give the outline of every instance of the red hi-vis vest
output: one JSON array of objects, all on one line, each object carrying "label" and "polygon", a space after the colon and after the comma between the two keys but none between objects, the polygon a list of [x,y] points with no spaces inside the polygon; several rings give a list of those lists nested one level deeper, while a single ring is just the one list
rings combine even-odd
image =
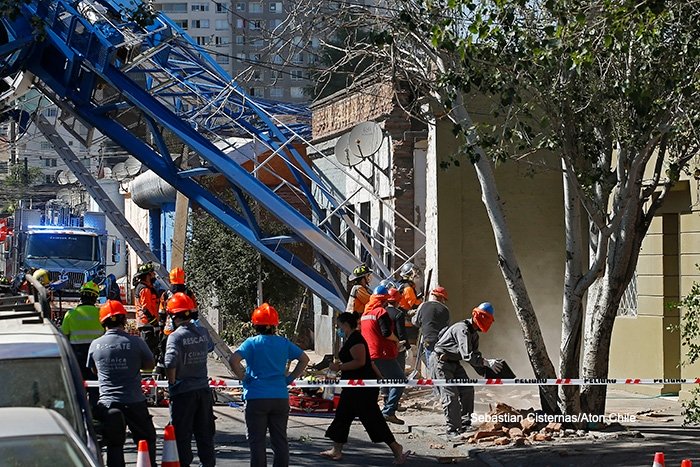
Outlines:
[{"label": "red hi-vis vest", "polygon": [[371,360],[389,360],[398,358],[398,347],[397,343],[384,337],[381,332],[378,319],[388,313],[382,306],[378,306],[365,312],[361,318],[361,333],[368,345]]}]

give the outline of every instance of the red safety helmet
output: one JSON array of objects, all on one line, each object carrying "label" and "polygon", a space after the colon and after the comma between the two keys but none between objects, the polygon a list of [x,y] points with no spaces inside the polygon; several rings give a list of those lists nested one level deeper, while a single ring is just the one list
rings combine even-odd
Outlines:
[{"label": "red safety helmet", "polygon": [[176,314],[185,312],[189,312],[197,308],[194,302],[185,292],[176,292],[172,297],[168,299],[167,304],[167,312],[170,314]]},{"label": "red safety helmet", "polygon": [[178,267],[172,269],[169,274],[170,283],[178,285],[184,285],[185,281],[185,273],[183,268]]},{"label": "red safety helmet", "polygon": [[107,319],[112,318],[113,320],[119,315],[126,316],[127,313],[123,305],[120,301],[114,300],[108,300],[100,307],[99,320],[102,325]]},{"label": "red safety helmet", "polygon": [[448,298],[447,290],[443,287],[438,285],[438,286],[434,288],[431,292],[431,294],[437,297],[439,297],[445,300],[449,299]]},{"label": "red safety helmet", "polygon": [[251,318],[253,325],[268,326],[279,326],[279,316],[275,308],[271,306],[267,303],[263,303],[253,311]]},{"label": "red safety helmet", "polygon": [[390,288],[388,294],[388,301],[393,303],[398,302],[401,298],[401,294],[398,289],[394,288]]}]

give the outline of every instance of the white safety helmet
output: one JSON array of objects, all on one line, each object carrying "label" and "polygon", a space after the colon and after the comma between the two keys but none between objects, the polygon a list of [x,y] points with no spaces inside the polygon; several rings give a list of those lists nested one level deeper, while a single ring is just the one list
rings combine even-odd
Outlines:
[{"label": "white safety helmet", "polygon": [[414,264],[410,262],[407,262],[400,268],[399,273],[400,276],[405,279],[412,280],[418,275],[418,270]]}]

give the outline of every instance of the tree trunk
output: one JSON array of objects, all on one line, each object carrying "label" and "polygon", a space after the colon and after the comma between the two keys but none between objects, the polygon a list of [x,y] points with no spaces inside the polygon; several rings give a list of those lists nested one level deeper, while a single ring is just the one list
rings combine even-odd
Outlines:
[{"label": "tree trunk", "polygon": [[[563,178],[566,249],[566,255],[564,287],[559,370],[560,378],[578,378],[581,343],[581,332],[583,312],[582,292],[576,289],[583,275],[583,257],[585,251],[582,245],[582,225],[581,206],[575,189],[572,185],[574,181],[568,176],[564,162]],[[579,386],[559,386],[559,407],[561,412],[565,414],[580,414]]]},{"label": "tree trunk", "polygon": [[[506,221],[502,203],[499,196],[491,162],[481,149],[477,147],[479,157],[474,166],[481,190],[483,203],[486,209],[492,227],[498,254],[498,262],[523,333],[525,346],[536,378],[556,378],[555,369],[548,355],[546,347],[537,318],[530,300],[524,280],[514,251],[512,239]],[[557,386],[540,386],[540,398],[543,410],[549,413],[558,413],[557,394]],[[459,105],[454,110],[454,115],[465,128],[471,128],[473,123],[464,105]]]},{"label": "tree trunk", "polygon": [[[597,279],[588,291],[588,304],[584,345],[583,368],[583,377],[603,379],[608,377],[610,343],[616,311],[619,305],[619,299],[614,301],[609,283],[609,269],[605,276]],[[598,414],[604,414],[606,403],[606,385],[584,385],[581,391],[581,409],[583,413]]]}]

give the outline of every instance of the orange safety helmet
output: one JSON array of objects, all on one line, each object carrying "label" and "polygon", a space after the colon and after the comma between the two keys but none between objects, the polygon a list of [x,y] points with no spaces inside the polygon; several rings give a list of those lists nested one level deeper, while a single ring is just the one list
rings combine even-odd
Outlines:
[{"label": "orange safety helmet", "polygon": [[171,284],[181,285],[185,285],[185,273],[183,268],[177,267],[172,269],[171,268],[169,275],[169,279]]},{"label": "orange safety helmet", "polygon": [[275,308],[271,306],[267,303],[263,303],[253,311],[251,319],[254,326],[279,326],[279,316]]},{"label": "orange safety helmet", "polygon": [[110,318],[114,320],[118,316],[126,316],[127,313],[123,305],[120,301],[114,300],[108,300],[100,307],[99,320],[102,325],[106,320]]},{"label": "orange safety helmet", "polygon": [[167,312],[170,314],[176,314],[186,312],[190,312],[196,308],[194,301],[184,292],[176,292],[172,297],[168,299],[167,304]]},{"label": "orange safety helmet", "polygon": [[448,295],[446,289],[443,287],[438,285],[438,286],[434,288],[431,292],[431,295],[447,300],[448,299]]}]

